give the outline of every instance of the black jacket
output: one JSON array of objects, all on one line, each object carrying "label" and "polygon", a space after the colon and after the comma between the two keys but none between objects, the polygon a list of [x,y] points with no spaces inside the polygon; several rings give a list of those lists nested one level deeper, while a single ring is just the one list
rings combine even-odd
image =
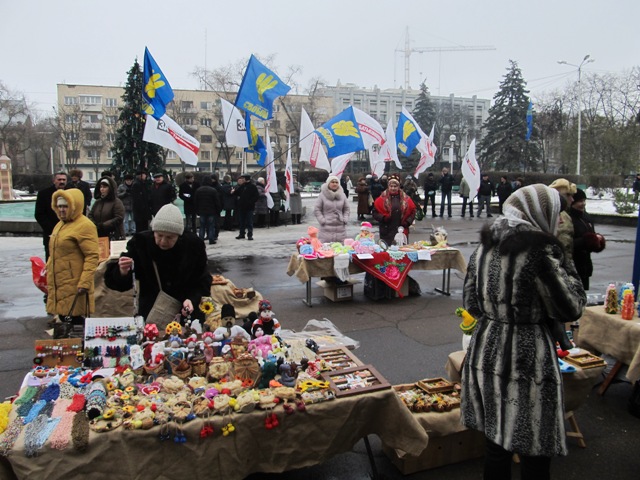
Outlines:
[{"label": "black jacket", "polygon": [[427,179],[425,180],[423,188],[424,188],[425,196],[435,196],[435,194],[438,189],[438,183],[435,179],[434,177],[427,177]]},{"label": "black jacket", "polygon": [[194,196],[198,188],[200,188],[200,184],[197,182],[190,183],[186,181],[180,185],[179,190],[179,198],[183,199],[184,205],[184,214],[190,214],[195,213],[195,205]]},{"label": "black jacket", "polygon": [[133,184],[131,188],[132,206],[134,218],[135,221],[142,221],[151,219],[150,197],[150,182],[137,180]]},{"label": "black jacket", "polygon": [[176,194],[175,190],[172,185],[166,182],[162,182],[164,183],[157,185],[153,184],[151,188],[151,192],[150,196],[151,202],[150,201],[152,215],[156,215],[156,214],[163,206],[172,202],[176,199]]},{"label": "black jacket", "polygon": [[256,185],[250,182],[246,182],[241,185],[236,187],[234,191],[234,195],[238,198],[237,205],[237,209],[245,211],[249,211],[254,210],[256,202],[257,202],[259,197],[259,193]]},{"label": "black jacket", "polygon": [[493,195],[494,189],[492,182],[489,180],[486,181],[482,180],[481,181],[478,191],[478,195],[481,196],[491,196]]},{"label": "black jacket", "polygon": [[80,179],[77,183],[70,182],[67,184],[66,189],[72,188],[76,188],[82,191],[84,197],[85,205],[85,209],[90,206],[93,196],[90,185],[86,182]]},{"label": "black jacket", "polygon": [[57,189],[54,184],[48,187],[39,191],[37,195],[35,207],[35,218],[46,236],[50,236],[59,219],[56,212],[52,209],[52,198],[53,194]]},{"label": "black jacket", "polygon": [[446,173],[448,174],[441,176],[441,177],[438,182],[439,183],[441,188],[441,192],[446,193],[450,192],[451,191],[454,184],[454,178],[450,173]]},{"label": "black jacket", "polygon": [[[207,256],[204,242],[194,234],[187,232],[180,236],[176,244],[172,249],[164,251],[158,248],[154,240],[154,236],[152,230],[134,234],[127,244],[127,251],[122,255],[130,257],[134,260],[135,277],[139,282],[139,314],[146,317],[150,311],[159,292],[159,289],[153,266],[154,260],[158,269],[163,291],[182,302],[187,299],[191,299],[196,315],[199,311],[198,306],[202,296],[210,296],[211,277],[207,268]],[[133,280],[131,271],[127,276],[121,276],[117,262],[112,262],[107,265],[104,278],[106,286],[111,289],[123,292],[131,289]]]},{"label": "black jacket", "polygon": [[221,210],[221,204],[218,191],[213,186],[209,185],[204,185],[196,190],[194,198],[194,209],[196,214],[201,216],[204,215],[218,215]]}]

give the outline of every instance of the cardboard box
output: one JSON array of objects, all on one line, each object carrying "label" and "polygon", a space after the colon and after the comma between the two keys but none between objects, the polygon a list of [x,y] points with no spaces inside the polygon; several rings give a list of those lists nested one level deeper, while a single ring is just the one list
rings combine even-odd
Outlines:
[{"label": "cardboard box", "polygon": [[315,283],[324,289],[324,296],[334,302],[348,301],[353,299],[353,285],[359,282],[349,280],[344,284],[336,284],[322,280]]},{"label": "cardboard box", "polygon": [[412,456],[398,457],[395,450],[383,445],[383,452],[400,471],[404,475],[409,475],[420,471],[439,467],[481,457],[485,455],[485,438],[483,433],[473,430],[464,430],[464,431],[445,436],[430,436],[427,448],[417,457]]}]

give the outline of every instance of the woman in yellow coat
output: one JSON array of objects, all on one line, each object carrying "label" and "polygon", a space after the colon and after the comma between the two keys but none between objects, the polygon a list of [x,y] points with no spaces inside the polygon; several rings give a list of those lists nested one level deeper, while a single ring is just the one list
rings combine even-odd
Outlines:
[{"label": "woman in yellow coat", "polygon": [[[82,191],[77,188],[67,190],[57,190],[52,197],[52,207],[60,220],[54,229],[49,242],[50,256],[47,262],[47,284],[48,288],[47,309],[48,314],[64,316],[69,314],[75,298],[79,294],[78,299],[71,313],[75,323],[81,322],[80,317],[85,317],[94,311],[94,274],[99,262],[98,236],[95,224],[83,214],[85,204]],[[88,301],[84,296],[88,294]]]}]

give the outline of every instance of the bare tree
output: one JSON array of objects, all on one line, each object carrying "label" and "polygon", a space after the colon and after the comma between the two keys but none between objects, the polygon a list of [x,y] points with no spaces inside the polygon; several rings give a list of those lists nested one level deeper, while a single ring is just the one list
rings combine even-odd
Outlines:
[{"label": "bare tree", "polygon": [[24,154],[29,148],[29,133],[32,127],[29,107],[23,94],[9,90],[4,84],[0,82],[0,145],[4,145],[7,155],[19,166],[19,170],[25,170],[25,164]]},{"label": "bare tree", "polygon": [[55,115],[53,119],[53,124],[61,146],[64,152],[64,164],[67,170],[77,167],[77,164],[80,157],[80,151],[85,135],[82,126],[82,121],[83,117],[80,105],[76,103],[69,105],[64,105],[56,109],[54,107]]}]

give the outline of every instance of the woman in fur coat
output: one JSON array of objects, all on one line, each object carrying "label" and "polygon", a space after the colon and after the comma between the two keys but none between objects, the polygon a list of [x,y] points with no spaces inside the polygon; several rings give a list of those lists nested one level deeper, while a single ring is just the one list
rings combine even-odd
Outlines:
[{"label": "woman in fur coat", "polygon": [[347,198],[341,188],[339,180],[337,176],[330,175],[327,180],[321,187],[321,191],[314,207],[314,214],[320,225],[319,232],[319,239],[322,243],[341,242],[346,238],[346,226],[348,222],[350,213],[350,209]]},{"label": "woman in fur coat", "polygon": [[484,478],[510,478],[512,453],[518,453],[522,460],[523,478],[550,479],[550,461],[552,456],[567,454],[564,420],[562,383],[552,331],[560,324],[579,319],[586,303],[586,295],[572,262],[566,262],[563,248],[555,236],[559,224],[560,200],[558,192],[541,184],[520,188],[504,202],[504,216],[483,230],[480,245],[471,256],[463,294],[465,308],[479,321],[472,337],[463,369],[461,416],[466,427],[484,432],[487,440]]}]

